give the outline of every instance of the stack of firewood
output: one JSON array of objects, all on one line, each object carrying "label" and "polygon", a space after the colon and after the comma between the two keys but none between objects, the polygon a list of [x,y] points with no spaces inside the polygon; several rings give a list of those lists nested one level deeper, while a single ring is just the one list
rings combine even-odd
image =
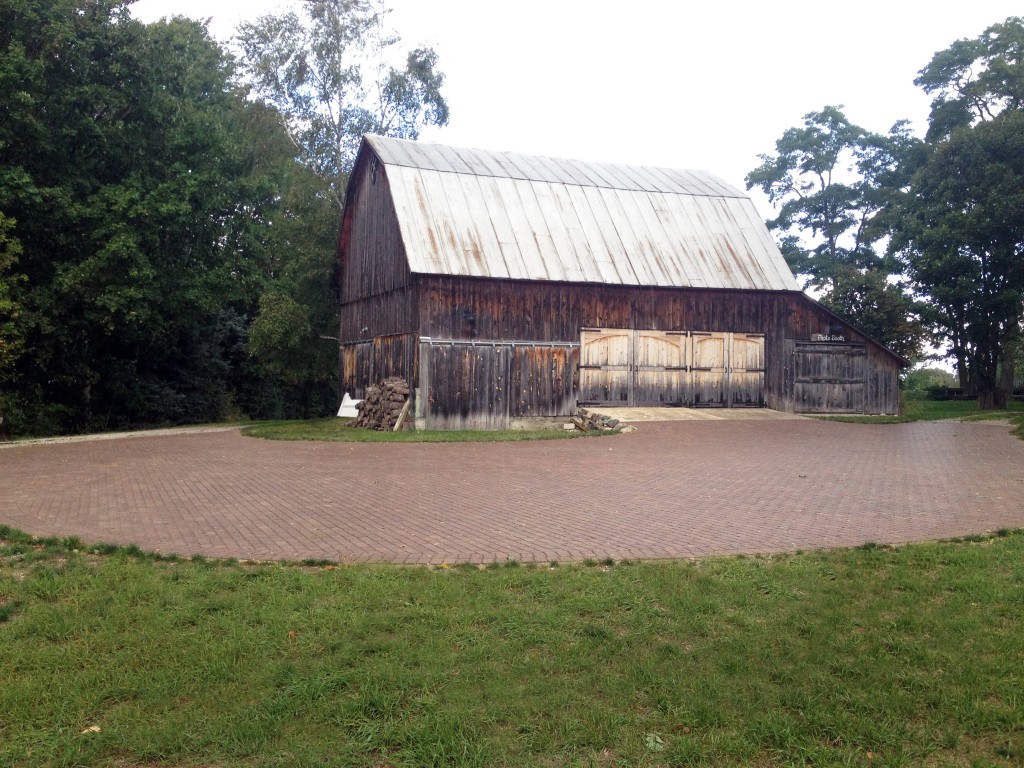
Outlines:
[{"label": "stack of firewood", "polygon": [[379,384],[368,387],[364,398],[357,406],[359,413],[352,426],[382,431],[399,431],[408,417],[411,401],[409,397],[411,391],[408,382],[398,376],[382,380]]},{"label": "stack of firewood", "polygon": [[586,409],[580,408],[575,416],[570,419],[576,430],[584,432],[612,431],[619,427],[620,423],[618,420],[590,411]]}]

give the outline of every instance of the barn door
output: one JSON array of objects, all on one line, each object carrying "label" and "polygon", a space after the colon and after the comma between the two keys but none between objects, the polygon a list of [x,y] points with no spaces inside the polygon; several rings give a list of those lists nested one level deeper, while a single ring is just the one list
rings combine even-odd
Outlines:
[{"label": "barn door", "polygon": [[633,331],[626,329],[584,329],[581,333],[581,342],[579,372],[579,389],[578,402],[586,404],[612,406],[631,406],[633,383]]},{"label": "barn door", "polygon": [[763,334],[729,333],[727,381],[729,405],[733,407],[764,407],[764,402],[765,352],[764,353],[765,339]]},{"label": "barn door", "polygon": [[691,332],[690,337],[691,349],[690,392],[693,406],[724,406],[728,404],[727,385],[727,371],[729,334],[717,332]]},{"label": "barn door", "polygon": [[427,426],[432,429],[448,430],[457,429],[506,429],[509,421],[509,384],[512,349],[509,345],[490,344],[452,341],[444,343],[421,343],[420,362],[420,386],[426,390],[425,414]]},{"label": "barn door", "polygon": [[717,332],[674,332],[620,329],[584,329],[581,334],[578,400],[580,404],[633,407],[638,406],[684,405],[725,407],[734,406],[764,406],[764,335]]},{"label": "barn door", "polygon": [[634,332],[634,358],[635,380],[631,405],[642,406],[680,405],[687,401],[685,384],[687,365],[687,334],[683,332],[671,332],[640,330]]},{"label": "barn door", "polygon": [[792,349],[792,361],[794,408],[797,413],[860,413],[864,412],[865,392],[867,386],[866,367],[866,351],[863,345],[795,342]]}]

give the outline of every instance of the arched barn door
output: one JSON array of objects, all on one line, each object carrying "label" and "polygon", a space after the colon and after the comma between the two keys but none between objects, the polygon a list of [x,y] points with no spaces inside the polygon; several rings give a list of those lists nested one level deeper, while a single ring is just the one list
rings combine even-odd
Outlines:
[{"label": "arched barn door", "polygon": [[634,375],[633,406],[684,405],[687,400],[687,389],[686,384],[688,335],[684,332],[666,332],[639,330],[634,332]]},{"label": "arched barn door", "polygon": [[733,333],[730,340],[728,382],[729,405],[733,407],[761,407],[765,406],[764,395],[765,361],[765,338],[763,334],[749,334]]},{"label": "arched barn door", "polygon": [[626,329],[585,329],[581,336],[578,402],[583,403],[622,406],[632,405],[633,385],[633,332]]},{"label": "arched barn door", "polygon": [[628,407],[670,405],[731,407],[764,405],[764,336],[760,334],[612,329],[582,329],[581,336],[578,402],[582,405],[624,406]]},{"label": "arched barn door", "polygon": [[728,333],[695,332],[690,334],[692,353],[692,361],[690,371],[692,398],[691,404],[698,406],[725,406],[728,402],[728,360],[729,354]]}]

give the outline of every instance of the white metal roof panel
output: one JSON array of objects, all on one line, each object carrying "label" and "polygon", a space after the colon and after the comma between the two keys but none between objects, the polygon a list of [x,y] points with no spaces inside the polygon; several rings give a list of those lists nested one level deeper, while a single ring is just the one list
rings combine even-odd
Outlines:
[{"label": "white metal roof panel", "polygon": [[782,290],[799,290],[798,284],[749,198],[708,172],[602,164],[460,148],[368,136],[365,141],[385,165],[411,271],[417,273],[631,285]]}]

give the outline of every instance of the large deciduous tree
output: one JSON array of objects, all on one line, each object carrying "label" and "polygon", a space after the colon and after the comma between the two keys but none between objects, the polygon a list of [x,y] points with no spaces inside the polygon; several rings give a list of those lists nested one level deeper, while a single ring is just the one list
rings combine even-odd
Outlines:
[{"label": "large deciduous tree", "polygon": [[962,39],[935,55],[914,82],[934,97],[928,134],[932,150],[889,217],[893,232],[892,251],[899,254],[918,291],[926,296],[933,316],[948,339],[963,382],[978,390],[980,408],[1004,405],[1012,385],[1024,313],[1024,19],[1012,17],[987,29],[978,39]]},{"label": "large deciduous tree", "polygon": [[420,47],[406,53],[404,63],[396,67],[388,62],[401,38],[385,29],[386,9],[364,0],[302,0],[299,10],[276,15],[266,15],[240,26],[235,40],[241,52],[242,72],[257,95],[280,110],[301,159],[325,181],[339,211],[342,207],[347,175],[364,132],[415,139],[424,125],[445,125],[450,111],[441,92],[445,76],[437,69],[438,55],[430,47]]},{"label": "large deciduous tree", "polygon": [[949,336],[960,369],[969,372],[969,384],[978,390],[980,408],[1004,407],[1009,389],[998,377],[1001,368],[1012,385],[1014,365],[1013,353],[1021,336],[1021,321],[1024,316],[1024,111],[1005,112],[972,128],[959,129],[937,147],[929,162],[915,175],[912,190],[901,203],[892,245],[903,254],[908,273],[936,310],[936,316]]},{"label": "large deciduous tree", "polygon": [[246,343],[261,291],[278,267],[268,245],[294,214],[283,205],[282,185],[301,171],[278,117],[261,104],[249,102],[233,80],[230,59],[201,24],[181,17],[146,26],[130,18],[127,0],[16,0],[0,6],[0,205],[3,224],[0,265],[0,335],[7,350],[0,363],[7,429],[24,432],[80,431],[141,424],[220,419],[234,403],[253,411],[276,384],[247,354]]},{"label": "large deciduous tree", "polygon": [[780,236],[780,248],[794,272],[805,277],[805,286],[820,293],[822,303],[900,354],[910,357],[917,355],[926,335],[919,306],[898,279],[895,262],[875,248],[884,231],[876,221],[889,202],[891,190],[905,184],[903,161],[919,152],[919,143],[909,133],[905,124],[898,123],[888,135],[873,134],[850,122],[839,107],[830,106],[804,116],[804,126],[787,129],[777,141],[775,154],[761,156],[762,164],[746,176],[747,188],[760,188],[777,207],[778,215],[767,225]]},{"label": "large deciduous tree", "polygon": [[929,121],[928,140],[936,142],[948,138],[955,130],[993,119],[1004,111],[1015,111],[1024,108],[1024,22],[1021,17],[1010,17],[1006,21],[992,25],[979,38],[958,40],[948,48],[935,54],[929,64],[920,71],[914,82],[928,94],[934,94]]}]

